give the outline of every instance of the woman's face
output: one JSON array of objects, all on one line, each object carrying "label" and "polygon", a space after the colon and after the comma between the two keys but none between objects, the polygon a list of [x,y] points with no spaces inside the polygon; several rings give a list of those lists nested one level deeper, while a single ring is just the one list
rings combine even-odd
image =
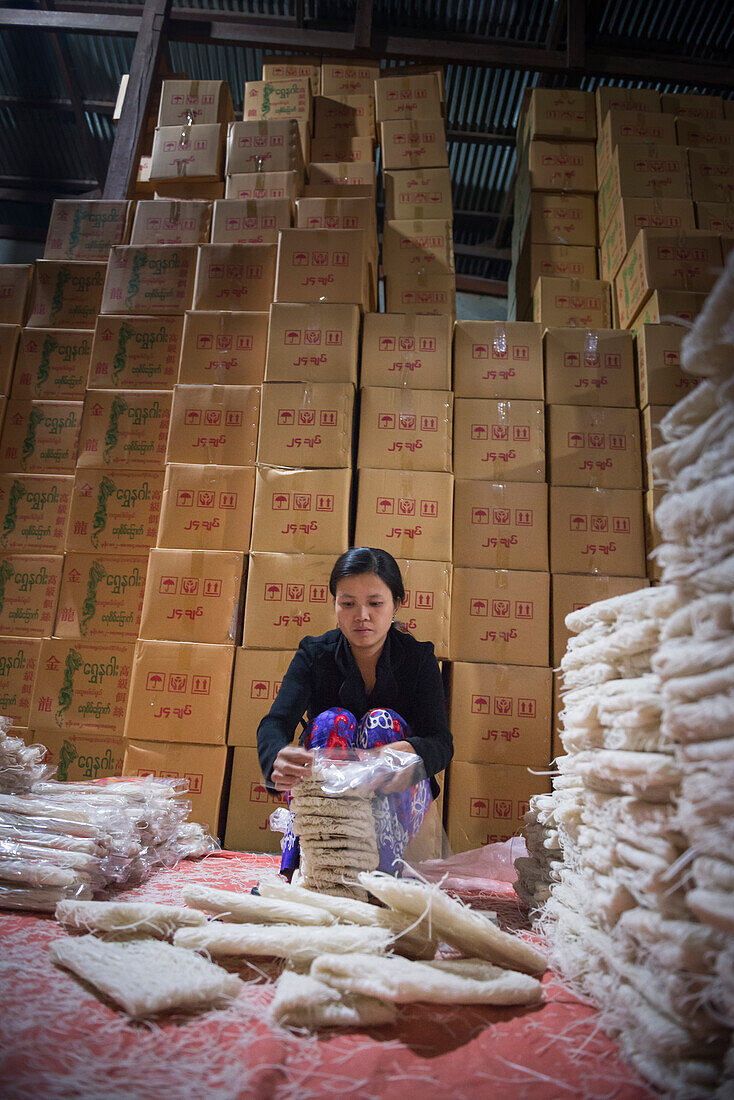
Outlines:
[{"label": "woman's face", "polygon": [[380,651],[390,628],[397,605],[388,586],[376,574],[366,573],[340,579],[336,585],[335,607],[337,624],[353,648],[364,654]]}]

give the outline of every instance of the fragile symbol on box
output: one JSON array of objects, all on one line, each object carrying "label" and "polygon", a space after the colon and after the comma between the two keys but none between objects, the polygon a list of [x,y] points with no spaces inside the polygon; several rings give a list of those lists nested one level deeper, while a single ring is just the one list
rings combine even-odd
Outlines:
[{"label": "fragile symbol on box", "polygon": [[399,426],[400,430],[416,430],[417,419],[415,414],[405,414],[401,413],[399,416]]},{"label": "fragile symbol on box", "polygon": [[181,578],[181,594],[190,596],[198,594],[199,584],[198,579],[191,577]]},{"label": "fragile symbol on box", "polygon": [[512,716],[513,712],[513,706],[512,697],[495,696],[494,713],[500,716]]},{"label": "fragile symbol on box", "polygon": [[499,599],[492,600],[492,616],[500,618],[509,618],[511,613],[511,605],[509,600]]},{"label": "fragile symbol on box", "polygon": [[301,511],[308,511],[311,507],[311,494],[305,493],[294,493],[293,504],[294,510]]},{"label": "fragile symbol on box", "polygon": [[608,531],[608,517],[604,516],[597,516],[591,515],[591,530],[595,532],[604,532]]},{"label": "fragile symbol on box", "polygon": [[509,441],[509,430],[508,426],[502,425],[492,425],[491,432],[491,436],[493,440],[502,441]]},{"label": "fragile symbol on box", "polygon": [[159,593],[167,595],[173,595],[177,594],[178,586],[178,582],[177,578],[169,576],[161,578],[159,585]]},{"label": "fragile symbol on box", "polygon": [[168,680],[168,690],[175,693],[183,693],[186,691],[188,683],[188,678],[186,675],[177,673],[170,673]]},{"label": "fragile symbol on box", "polygon": [[286,587],[286,600],[292,602],[303,602],[305,595],[305,587],[303,584],[289,583]]},{"label": "fragile symbol on box", "polygon": [[197,494],[197,502],[199,507],[206,508],[213,508],[215,505],[215,493],[212,491],[199,491]]},{"label": "fragile symbol on box", "polygon": [[493,799],[493,817],[505,819],[512,817],[512,810],[513,804],[511,800],[505,799]]},{"label": "fragile symbol on box", "polygon": [[490,700],[488,696],[478,695],[473,695],[471,701],[471,712],[480,714],[485,713],[489,713]]},{"label": "fragile symbol on box", "polygon": [[298,424],[305,426],[313,426],[315,423],[315,410],[299,410],[298,417]]},{"label": "fragile symbol on box", "polygon": [[510,510],[506,508],[493,508],[493,523],[496,525],[510,525],[511,515]]},{"label": "fragile symbol on box", "polygon": [[270,685],[268,681],[258,680],[252,680],[251,685],[250,698],[255,699],[265,699],[269,698],[269,693]]},{"label": "fragile symbol on box", "polygon": [[487,799],[475,798],[470,798],[470,817],[487,818],[489,817],[489,802]]},{"label": "fragile symbol on box", "polygon": [[398,498],[398,514],[403,515],[415,515],[415,499],[409,498]]}]

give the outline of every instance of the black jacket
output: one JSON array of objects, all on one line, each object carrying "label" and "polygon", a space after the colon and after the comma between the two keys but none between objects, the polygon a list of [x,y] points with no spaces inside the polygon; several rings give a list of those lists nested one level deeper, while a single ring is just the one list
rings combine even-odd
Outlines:
[{"label": "black jacket", "polygon": [[338,628],[319,636],[308,636],[303,639],[285,675],[277,696],[269,712],[260,722],[257,733],[259,762],[268,786],[275,759],[281,749],[292,743],[295,731],[305,711],[308,722],[325,710],[338,706],[348,710],[359,720],[367,710],[377,707],[391,708],[400,714],[410,726],[413,735],[406,739],[422,759],[435,797],[440,790],[434,776],[448,765],[453,755],[453,741],[448,725],[442,679],[432,643],[420,641],[392,626],[377,664],[375,687],[369,696],[347,640]]}]

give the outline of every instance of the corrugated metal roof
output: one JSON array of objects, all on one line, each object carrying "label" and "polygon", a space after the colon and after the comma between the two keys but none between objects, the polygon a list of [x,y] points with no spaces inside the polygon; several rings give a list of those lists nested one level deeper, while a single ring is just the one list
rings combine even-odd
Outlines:
[{"label": "corrugated metal roof", "polygon": [[[506,258],[463,254],[459,248],[491,243],[515,176],[515,150],[511,142],[476,140],[476,135],[513,135],[524,90],[540,83],[548,87],[580,86],[592,92],[599,83],[655,88],[668,92],[705,91],[734,99],[734,90],[673,81],[584,77],[579,79],[564,71],[543,74],[530,70],[452,64],[446,65],[447,123],[456,217],[457,269],[463,273],[494,279],[505,278],[510,267]],[[26,191],[59,181],[81,181],[78,190],[94,179],[94,164],[79,138],[72,110],[51,110],[47,101],[66,100],[67,93],[48,33],[5,29],[0,37],[0,175],[25,181]],[[622,51],[662,58],[675,55],[727,64],[734,53],[734,4],[695,5],[688,0],[671,0],[666,4],[640,4],[632,0],[610,0],[603,4],[586,5],[587,41],[607,56]],[[565,48],[565,0],[451,0],[375,0],[373,11],[375,33],[409,37],[502,40],[515,46]],[[85,111],[87,130],[106,164],[115,135],[108,105],[115,100],[121,76],[129,69],[133,48],[132,38],[65,33],[57,35],[84,100],[101,107]],[[233,12],[292,26],[301,8],[306,29],[353,30],[357,0],[238,0],[178,0],[174,8],[182,11]],[[245,81],[260,77],[264,53],[258,48],[170,40],[169,49],[172,69],[200,79],[224,79],[229,83],[236,109],[241,111]],[[0,223],[27,224],[35,208],[39,226],[48,215],[49,203],[23,204],[0,199]],[[510,222],[494,247],[508,248]],[[120,8],[139,7],[140,0],[116,0]]]}]

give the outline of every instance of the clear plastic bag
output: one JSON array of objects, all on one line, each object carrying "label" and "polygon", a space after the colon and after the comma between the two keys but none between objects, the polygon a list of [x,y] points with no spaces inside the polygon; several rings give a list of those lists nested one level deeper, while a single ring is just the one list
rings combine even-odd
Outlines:
[{"label": "clear plastic bag", "polygon": [[395,793],[406,790],[427,777],[422,759],[416,754],[394,749],[389,744],[376,749],[367,750],[351,748],[346,756],[343,752],[326,749],[313,749],[313,763],[312,776],[321,781],[321,789],[326,796],[337,797],[352,794],[376,794]]}]

